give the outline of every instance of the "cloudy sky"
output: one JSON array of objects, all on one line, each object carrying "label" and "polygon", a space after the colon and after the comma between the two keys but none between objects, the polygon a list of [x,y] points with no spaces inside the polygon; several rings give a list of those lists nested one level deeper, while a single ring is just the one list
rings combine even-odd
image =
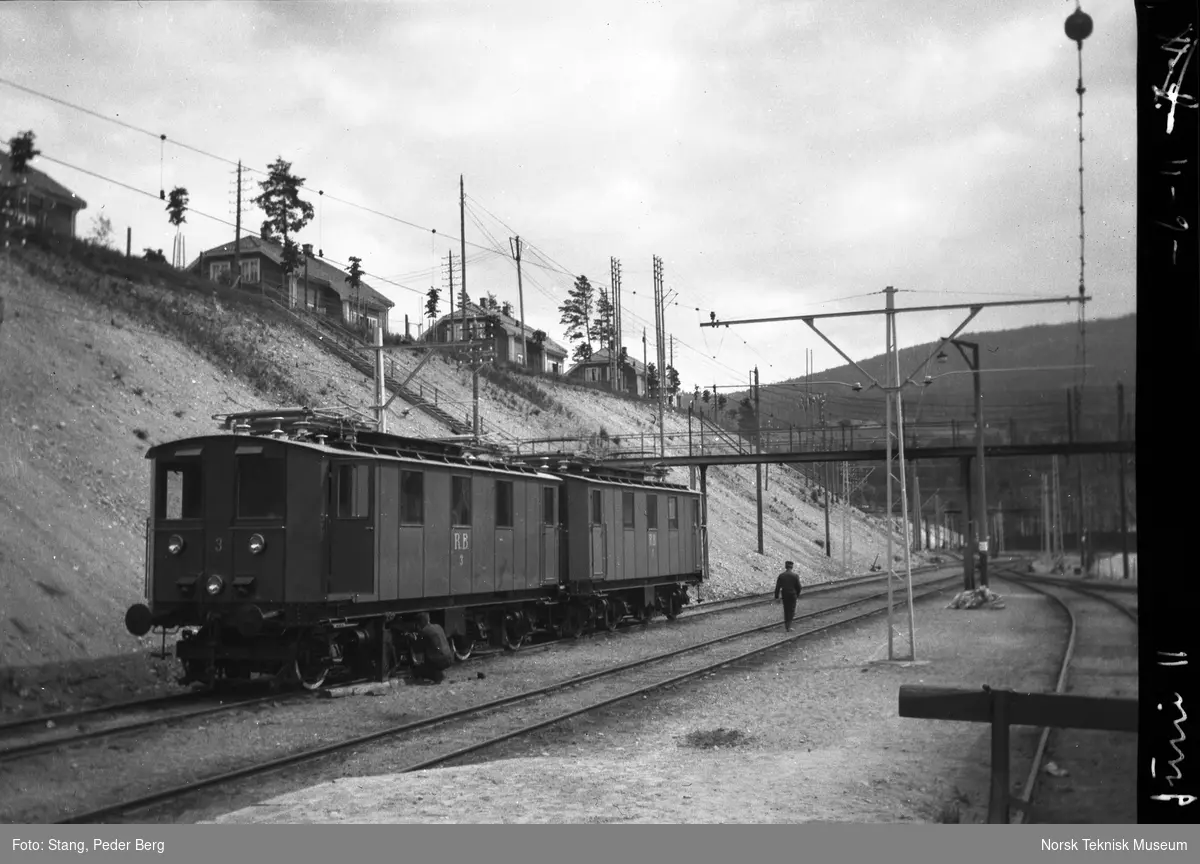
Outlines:
[{"label": "cloudy sky", "polygon": [[[132,226],[134,248],[172,249],[173,235],[157,191],[185,185],[194,210],[184,228],[187,256],[232,239],[236,160],[260,172],[246,174],[249,195],[273,158],[283,156],[304,179],[317,215],[300,236],[338,263],[358,255],[376,287],[394,300],[393,330],[422,314],[425,290],[444,286],[447,251],[459,252],[459,176],[465,176],[468,293],[490,292],[517,305],[517,278],[507,238],[522,236],[525,319],[560,339],[559,307],[576,275],[607,285],[611,256],[621,261],[626,346],[639,357],[644,326],[654,354],[653,255],[661,256],[671,302],[666,315],[684,385],[742,383],[757,364],[764,383],[803,374],[807,348],[821,369],[841,362],[801,321],[701,329],[701,321],[881,308],[883,287],[894,285],[900,306],[1074,295],[1079,281],[1077,50],[1062,29],[1075,0],[1009,0],[1003,3],[873,0],[737,3],[732,0],[432,2],[138,2],[0,4],[0,140],[32,128],[46,157],[33,163],[87,199],[80,233],[103,211],[120,237]],[[1083,52],[1088,317],[1113,317],[1135,311],[1135,15],[1130,0],[1087,0],[1096,27]],[[883,315],[831,321],[822,328],[856,360],[883,351]],[[1075,320],[1074,308],[1058,305],[985,310],[967,332]],[[899,315],[901,346],[948,334],[962,313]],[[91,114],[18,89],[15,84],[87,109]],[[242,224],[256,229],[264,217],[250,209]]]}]

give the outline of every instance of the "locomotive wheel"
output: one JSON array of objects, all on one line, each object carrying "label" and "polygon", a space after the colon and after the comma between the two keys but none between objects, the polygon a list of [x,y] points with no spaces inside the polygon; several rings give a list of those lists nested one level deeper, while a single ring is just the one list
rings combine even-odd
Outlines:
[{"label": "locomotive wheel", "polygon": [[471,656],[474,646],[474,641],[464,634],[455,634],[450,639],[451,645],[455,660],[459,662],[464,662]]},{"label": "locomotive wheel", "polygon": [[603,622],[606,631],[611,632],[615,631],[622,615],[621,601],[609,599],[604,602],[602,610]]},{"label": "locomotive wheel", "polygon": [[319,689],[324,683],[331,669],[332,663],[325,650],[325,646],[309,640],[299,651],[294,666],[294,674],[296,679],[304,689],[312,691]]}]

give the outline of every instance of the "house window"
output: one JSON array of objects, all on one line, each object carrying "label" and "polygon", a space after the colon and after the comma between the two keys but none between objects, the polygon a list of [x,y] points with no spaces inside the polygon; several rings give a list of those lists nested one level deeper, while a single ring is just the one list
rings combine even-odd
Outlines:
[{"label": "house window", "polygon": [[657,518],[658,513],[657,508],[657,496],[648,494],[646,497],[647,507],[646,513],[647,517],[647,527],[650,531],[658,529]]},{"label": "house window", "polygon": [[400,488],[400,520],[402,524],[423,524],[423,506],[424,502],[423,483],[424,474],[420,472],[401,471]]},{"label": "house window", "polygon": [[228,278],[231,271],[231,264],[227,261],[222,262],[214,262],[210,263],[210,279],[213,281],[220,281]]},{"label": "house window", "polygon": [[678,512],[678,498],[675,496],[668,496],[668,529],[678,529],[679,525]]},{"label": "house window", "polygon": [[240,265],[241,282],[245,283],[252,283],[257,284],[260,280],[260,261],[256,258],[250,260],[242,261]]},{"label": "house window", "polygon": [[623,527],[627,529],[631,529],[635,527],[635,496],[633,492],[622,492],[622,513]]},{"label": "house window", "polygon": [[509,481],[496,481],[495,521],[496,527],[513,527],[513,483]]},{"label": "house window", "polygon": [[471,478],[464,476],[451,476],[451,501],[452,511],[451,516],[452,526],[471,526]]}]

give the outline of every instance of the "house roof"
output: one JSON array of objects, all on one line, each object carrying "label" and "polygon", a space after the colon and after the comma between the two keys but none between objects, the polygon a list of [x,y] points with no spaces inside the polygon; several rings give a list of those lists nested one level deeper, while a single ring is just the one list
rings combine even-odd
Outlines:
[{"label": "house roof", "polygon": [[[316,256],[307,256],[307,263],[309,280],[327,285],[343,299],[348,299],[351,293],[346,272]],[[242,254],[253,253],[262,254],[277,264],[282,265],[283,246],[273,241],[267,241],[255,236],[247,236],[240,239],[240,250]],[[364,281],[361,284],[364,297],[368,304],[389,309],[394,307],[394,303]],[[213,257],[230,256],[234,254],[234,242],[231,241],[200,253],[206,258]],[[199,257],[188,268],[195,266]]]},{"label": "house roof", "polygon": [[[511,316],[503,314],[499,309],[493,310],[486,310],[474,302],[469,301],[466,310],[466,317],[471,320],[476,320],[493,315],[499,320],[503,330],[508,334],[520,339],[522,333],[521,323]],[[542,343],[542,349],[545,355],[567,357],[568,351],[552,339],[548,335]],[[421,339],[430,339],[429,334],[445,323],[449,321],[451,315],[447,314],[442,316],[426,330]],[[526,323],[524,327],[524,333],[527,339],[537,332],[537,328],[533,327]],[[460,308],[455,310],[454,316],[455,320],[459,320],[463,314]]]},{"label": "house roof", "polygon": [[42,171],[27,165],[24,173],[18,174],[12,170],[10,155],[7,151],[0,151],[0,186],[19,185],[23,183],[47,195],[55,197],[74,209],[79,210],[87,207],[86,201]]},{"label": "house roof", "polygon": [[[596,351],[586,360],[577,362],[566,371],[568,376],[576,369],[592,366],[607,366],[609,362],[609,349],[601,349]],[[626,365],[633,369],[636,375],[646,375],[646,366],[627,352],[624,359]]]}]

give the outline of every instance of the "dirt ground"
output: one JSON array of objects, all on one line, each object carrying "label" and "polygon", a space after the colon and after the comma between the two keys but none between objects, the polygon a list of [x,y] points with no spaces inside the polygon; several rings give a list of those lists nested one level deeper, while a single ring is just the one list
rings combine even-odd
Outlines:
[{"label": "dirt ground", "polygon": [[[989,730],[984,724],[904,719],[898,716],[898,687],[905,683],[1051,690],[1067,635],[1065,614],[1046,597],[1000,583],[1004,609],[948,610],[952,591],[917,606],[917,664],[874,663],[887,655],[886,622],[881,618],[778,650],[753,667],[730,670],[699,683],[544,730],[534,737],[487,751],[468,764],[403,774],[374,774],[362,753],[356,761],[364,776],[344,778],[266,801],[219,818],[216,822],[501,823],[647,822],[652,823],[929,822],[981,822],[985,819],[989,773]],[[1024,781],[1036,742],[1035,729],[1013,728],[1011,761],[1015,792]],[[901,632],[896,653],[906,652],[907,635]]]}]

